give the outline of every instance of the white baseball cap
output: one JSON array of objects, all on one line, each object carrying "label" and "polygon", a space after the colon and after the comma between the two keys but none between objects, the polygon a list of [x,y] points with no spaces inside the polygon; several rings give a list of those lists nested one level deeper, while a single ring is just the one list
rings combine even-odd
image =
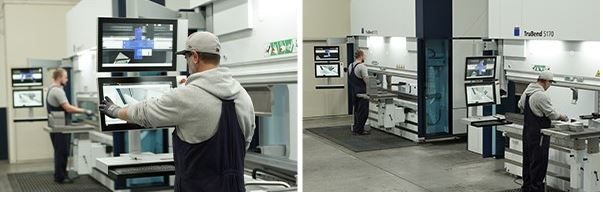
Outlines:
[{"label": "white baseball cap", "polygon": [[546,80],[550,81],[554,83],[556,83],[556,81],[554,79],[554,74],[552,72],[548,71],[544,71],[540,73],[538,79],[541,80]]},{"label": "white baseball cap", "polygon": [[178,55],[183,55],[188,52],[193,51],[193,50],[199,52],[220,55],[221,46],[218,37],[213,34],[209,32],[195,32],[189,36],[186,42],[185,49],[176,53]]}]

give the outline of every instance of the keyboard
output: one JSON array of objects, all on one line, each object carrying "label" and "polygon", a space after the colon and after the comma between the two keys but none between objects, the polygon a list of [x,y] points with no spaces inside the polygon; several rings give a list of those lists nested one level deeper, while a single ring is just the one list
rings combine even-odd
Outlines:
[{"label": "keyboard", "polygon": [[493,126],[502,125],[511,124],[513,123],[509,121],[504,119],[500,119],[502,120],[491,120],[475,122],[472,122],[471,125],[475,127],[480,127]]}]

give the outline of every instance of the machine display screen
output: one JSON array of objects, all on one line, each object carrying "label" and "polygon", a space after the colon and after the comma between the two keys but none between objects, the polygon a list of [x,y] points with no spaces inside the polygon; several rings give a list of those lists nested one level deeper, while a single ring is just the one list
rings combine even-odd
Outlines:
[{"label": "machine display screen", "polygon": [[496,61],[496,57],[488,56],[490,57],[466,57],[466,69],[465,80],[471,80],[490,79],[495,79]]},{"label": "machine display screen", "polygon": [[[105,96],[109,97],[115,104],[121,107],[124,107],[135,104],[148,99],[158,98],[170,92],[177,85],[175,77],[146,77],[142,78],[134,77],[128,77],[124,78],[98,78],[99,90],[99,104]],[[135,129],[140,129],[143,127],[133,124],[129,124],[125,121],[118,119],[111,118],[105,115],[101,116],[101,125],[102,131],[109,131]]]},{"label": "machine display screen", "polygon": [[13,107],[16,108],[25,108],[40,107],[44,107],[43,90],[41,89],[29,89],[27,90],[13,90]]},{"label": "machine display screen", "polygon": [[40,86],[44,85],[43,84],[43,69],[41,68],[13,68],[15,69],[11,69],[11,72],[12,86],[15,87]]},{"label": "machine display screen", "polygon": [[496,104],[496,97],[495,86],[494,82],[490,83],[484,83],[470,84],[466,84],[466,98],[467,106],[492,105],[491,104]]},{"label": "machine display screen", "polygon": [[337,46],[315,46],[314,49],[314,53],[315,61],[339,61],[340,54],[339,47]]},{"label": "machine display screen", "polygon": [[153,19],[133,19],[129,18],[125,19],[117,18],[99,18],[98,31],[99,31],[98,72],[131,71],[176,71],[176,50],[177,20]]},{"label": "machine display screen", "polygon": [[336,77],[340,77],[340,68],[339,63],[316,63],[315,66],[315,77],[318,78]]}]

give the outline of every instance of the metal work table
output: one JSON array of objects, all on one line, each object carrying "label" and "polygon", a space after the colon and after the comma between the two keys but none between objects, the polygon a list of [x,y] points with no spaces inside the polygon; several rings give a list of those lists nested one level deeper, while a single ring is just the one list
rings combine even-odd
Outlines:
[{"label": "metal work table", "polygon": [[368,96],[372,99],[392,99],[397,97],[397,95],[392,93],[386,92],[380,92],[376,94],[367,94],[367,96]]},{"label": "metal work table", "polygon": [[[563,130],[556,128],[551,128],[547,129],[542,129],[541,133],[550,137],[549,167],[547,174],[547,184],[558,189],[565,191],[598,191],[599,149],[600,133],[599,128],[585,128],[584,131],[578,132]],[[509,146],[505,151],[505,169],[510,173],[521,177],[522,157],[523,159],[522,146],[523,126],[518,124],[510,124],[508,125],[498,126],[497,130],[503,132],[505,136],[509,138]]]},{"label": "metal work table", "polygon": [[394,76],[399,77],[411,79],[417,79],[417,72],[415,71],[403,70],[391,68],[375,66],[373,65],[367,65],[367,69],[375,73],[382,74],[390,76]]},{"label": "metal work table", "polygon": [[56,126],[52,127],[46,126],[42,129],[47,132],[52,133],[63,133],[67,134],[72,133],[87,133],[92,130],[92,131],[96,130],[96,127],[90,125],[84,124],[73,124],[75,125]]}]

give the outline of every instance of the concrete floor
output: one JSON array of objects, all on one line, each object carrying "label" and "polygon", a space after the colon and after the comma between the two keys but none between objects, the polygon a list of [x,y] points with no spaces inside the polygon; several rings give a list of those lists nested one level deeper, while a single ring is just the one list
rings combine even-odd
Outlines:
[{"label": "concrete floor", "polygon": [[12,192],[13,190],[10,185],[7,174],[13,173],[30,172],[52,171],[54,167],[52,166],[54,165],[52,160],[42,160],[40,161],[34,161],[26,163],[16,164],[11,164],[7,161],[0,161],[0,192]]},{"label": "concrete floor", "polygon": [[[501,191],[521,187],[514,183],[514,178],[503,171],[503,160],[483,158],[479,155],[466,150],[466,143],[449,143],[425,144],[416,146],[385,150],[356,153],[317,135],[304,131],[303,138],[304,155],[303,162],[303,185],[304,191],[411,191],[415,192],[428,191]],[[303,125],[307,128],[350,124],[349,116],[332,120],[305,120]]]}]

